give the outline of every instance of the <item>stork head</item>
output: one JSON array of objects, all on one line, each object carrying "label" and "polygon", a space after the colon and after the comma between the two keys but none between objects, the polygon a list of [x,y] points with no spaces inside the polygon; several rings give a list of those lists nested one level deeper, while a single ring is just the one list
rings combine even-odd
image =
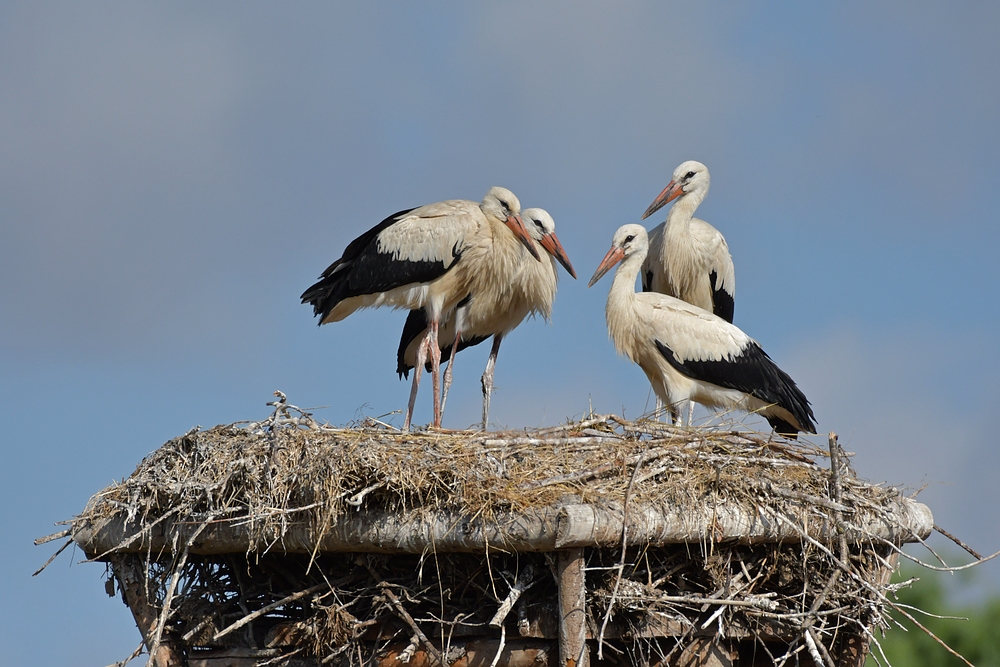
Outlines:
[{"label": "stork head", "polygon": [[537,242],[553,257],[560,262],[570,275],[575,279],[577,278],[575,271],[564,249],[555,233],[555,222],[548,212],[540,208],[529,208],[522,211],[522,218],[530,236]]},{"label": "stork head", "polygon": [[669,202],[681,196],[693,196],[699,204],[707,194],[710,184],[709,171],[705,165],[696,161],[686,161],[677,167],[673,172],[672,179],[642,215],[642,219],[646,219]]},{"label": "stork head", "polygon": [[487,217],[491,217],[504,223],[529,251],[535,259],[540,261],[540,257],[522,220],[519,200],[512,192],[502,187],[494,186],[488,192],[481,204],[480,208]]},{"label": "stork head", "polygon": [[648,250],[648,236],[645,228],[637,224],[629,224],[621,227],[617,230],[613,238],[612,246],[598,267],[590,281],[588,287],[592,286],[612,268],[625,258],[641,253],[644,258]]}]

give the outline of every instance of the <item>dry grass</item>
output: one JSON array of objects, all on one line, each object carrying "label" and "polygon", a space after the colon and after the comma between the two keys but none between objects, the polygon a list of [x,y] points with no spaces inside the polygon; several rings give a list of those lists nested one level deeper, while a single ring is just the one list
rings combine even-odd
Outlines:
[{"label": "dry grass", "polygon": [[[363,664],[392,650],[406,652],[428,643],[414,636],[415,623],[444,655],[464,636],[499,636],[487,623],[528,563],[535,579],[504,623],[509,637],[553,637],[555,586],[550,553],[520,553],[389,555],[265,553],[276,535],[295,525],[307,525],[316,539],[358,507],[393,512],[402,517],[438,512],[458,512],[487,521],[496,515],[552,505],[567,499],[597,505],[695,507],[709,500],[783,512],[792,507],[846,527],[852,519],[831,508],[876,512],[899,497],[898,490],[861,481],[844,464],[833,494],[827,449],[736,429],[675,428],[655,421],[630,422],[608,415],[532,432],[400,432],[373,420],[343,429],[320,424],[281,401],[270,420],[193,431],[170,441],[144,459],[131,476],[93,496],[73,529],[116,517],[147,528],[169,516],[171,525],[203,525],[221,520],[246,530],[248,552],[195,557],[176,538],[168,551],[136,553],[126,545],[97,556],[112,562],[122,588],[121,570],[126,564],[147,574],[148,601],[163,623],[161,640],[192,657],[206,650],[247,649],[281,660],[308,659],[307,664]],[[677,651],[678,643],[664,637],[724,636],[786,660],[806,652],[820,660],[883,624],[890,547],[884,543],[822,543],[804,533],[795,543],[749,546],[708,542],[673,547],[589,549],[587,582],[591,631],[606,638],[608,664],[652,664]]]},{"label": "dry grass", "polygon": [[[270,534],[291,522],[306,522],[320,529],[359,506],[376,507],[401,514],[452,511],[488,518],[499,512],[517,511],[554,504],[570,495],[580,503],[623,504],[635,464],[642,458],[642,469],[630,493],[630,503],[687,506],[704,502],[710,493],[715,501],[780,508],[791,502],[829,497],[829,470],[816,462],[828,457],[827,451],[806,442],[794,442],[744,431],[676,428],[653,421],[630,422],[606,416],[535,432],[442,432],[402,433],[373,422],[352,427],[287,428],[267,424],[224,425],[172,439],[142,461],[131,476],[95,495],[78,521],[124,515],[132,522],[150,522],[170,510],[181,520],[194,522],[206,517],[253,520],[246,530]],[[842,483],[844,493],[858,506],[877,507],[900,495],[897,489],[867,483],[847,474]]]}]

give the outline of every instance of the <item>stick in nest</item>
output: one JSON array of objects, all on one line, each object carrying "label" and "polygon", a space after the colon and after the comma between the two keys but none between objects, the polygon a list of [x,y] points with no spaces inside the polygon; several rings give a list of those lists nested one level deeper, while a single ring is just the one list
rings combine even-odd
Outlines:
[{"label": "stick in nest", "polygon": [[442,655],[418,626],[412,617],[406,610],[387,582],[381,578],[364,558],[359,558],[356,563],[365,567],[375,580],[383,594],[387,597],[402,620],[404,620],[425,647],[428,652],[439,665],[447,665]]}]

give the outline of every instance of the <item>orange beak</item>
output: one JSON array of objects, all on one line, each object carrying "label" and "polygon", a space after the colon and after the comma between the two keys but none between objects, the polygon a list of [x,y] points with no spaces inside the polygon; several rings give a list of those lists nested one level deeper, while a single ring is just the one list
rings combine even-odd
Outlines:
[{"label": "orange beak", "polygon": [[577,278],[575,271],[562,245],[554,233],[542,235],[540,242],[544,249],[560,262],[570,275],[575,279]]},{"label": "orange beak", "polygon": [[608,252],[595,272],[587,287],[591,287],[597,282],[613,267],[624,258],[625,254],[623,249],[614,245]]},{"label": "orange beak", "polygon": [[511,229],[514,234],[528,250],[535,259],[541,261],[540,256],[533,242],[524,225],[523,221],[519,215],[509,215],[504,223]]},{"label": "orange beak", "polygon": [[671,180],[666,187],[649,206],[642,216],[642,219],[645,219],[674,199],[684,193],[682,187],[678,185],[676,181]]}]

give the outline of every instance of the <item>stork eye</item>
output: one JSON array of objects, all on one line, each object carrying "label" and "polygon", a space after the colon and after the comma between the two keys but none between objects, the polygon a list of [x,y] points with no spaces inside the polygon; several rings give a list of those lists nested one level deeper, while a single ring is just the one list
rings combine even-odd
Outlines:
[{"label": "stork eye", "polygon": [[690,179],[694,177],[695,176],[695,172],[694,171],[690,171],[685,175],[685,179]]},{"label": "stork eye", "polygon": [[541,230],[542,229],[544,228],[542,223],[540,220],[536,220],[534,221],[537,228]]},{"label": "stork eye", "polygon": [[634,235],[629,235],[624,239],[624,243],[627,244],[633,241],[635,237]]}]

